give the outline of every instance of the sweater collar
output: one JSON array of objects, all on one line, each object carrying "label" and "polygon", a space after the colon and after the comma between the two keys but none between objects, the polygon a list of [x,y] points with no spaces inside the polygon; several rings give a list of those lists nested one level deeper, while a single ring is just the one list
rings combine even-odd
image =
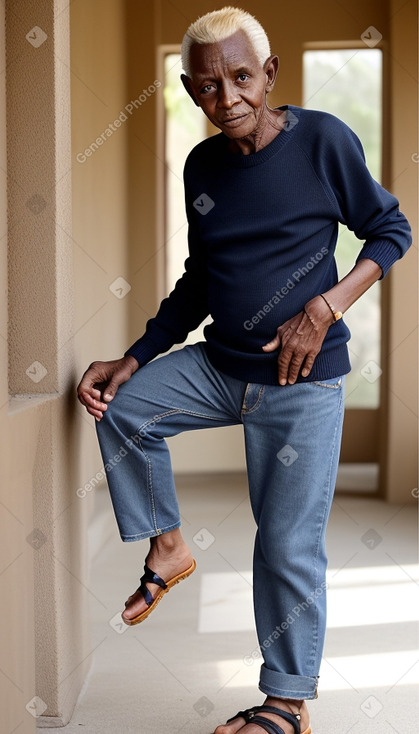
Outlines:
[{"label": "sweater collar", "polygon": [[242,168],[246,168],[261,164],[268,160],[278,153],[287,143],[291,139],[298,124],[300,117],[301,108],[291,105],[283,105],[274,109],[286,110],[286,120],[283,128],[270,143],[257,152],[246,155],[239,153],[232,152],[228,146],[230,139],[221,132],[222,139],[224,137],[226,158],[232,165]]}]

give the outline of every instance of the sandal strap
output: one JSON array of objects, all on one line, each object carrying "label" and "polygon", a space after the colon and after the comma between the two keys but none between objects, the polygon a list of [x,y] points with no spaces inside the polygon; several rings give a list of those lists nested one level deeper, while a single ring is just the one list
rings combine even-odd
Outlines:
[{"label": "sandal strap", "polygon": [[153,583],[158,585],[165,590],[167,587],[166,583],[159,575],[154,572],[145,564],[144,569],[145,572],[142,577],[140,581],[145,581]]},{"label": "sandal strap", "polygon": [[300,734],[301,730],[300,723],[300,716],[298,713],[297,715],[275,707],[264,705],[260,707],[258,714],[259,713],[263,712],[276,714],[280,716],[290,723],[293,727],[296,734]]},{"label": "sandal strap", "polygon": [[[278,708],[267,705],[262,705],[241,711],[240,711],[226,722],[228,723],[234,719],[240,717],[244,718],[246,723],[254,723],[259,725],[271,734],[284,734],[283,730],[274,722],[258,715],[262,713],[273,713],[283,718],[287,721],[292,724],[295,734],[301,734],[300,720],[299,716]],[[265,728],[268,724],[271,728],[271,730]]]},{"label": "sandal strap", "polygon": [[276,723],[261,716],[256,715],[251,719],[251,723],[256,725],[260,727],[269,734],[284,734],[284,730]]},{"label": "sandal strap", "polygon": [[226,723],[228,723],[232,721],[237,718],[241,717],[245,719],[246,724],[248,724],[258,710],[259,710],[260,706],[255,707],[237,712],[234,716],[228,719]]},{"label": "sandal strap", "polygon": [[154,602],[154,598],[145,583],[153,583],[159,586],[163,589],[167,589],[167,584],[159,575],[154,572],[145,564],[144,567],[144,573],[140,580],[140,585],[137,590],[141,592],[148,607]]}]

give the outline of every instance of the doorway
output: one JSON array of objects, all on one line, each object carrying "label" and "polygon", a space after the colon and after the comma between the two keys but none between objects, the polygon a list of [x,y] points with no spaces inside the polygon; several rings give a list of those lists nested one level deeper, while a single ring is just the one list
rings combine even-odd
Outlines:
[{"label": "doorway", "polygon": [[[380,282],[372,287],[345,317],[353,336],[349,344],[352,370],[347,380],[346,415],[337,490],[372,496],[378,493],[380,429],[383,423],[384,409],[382,375],[383,335],[382,304],[385,294]],[[383,168],[383,61],[381,49],[351,46],[319,48],[307,44],[301,51],[303,107],[321,109],[336,115],[350,126],[361,139],[372,175],[380,182]],[[181,69],[180,46],[160,47],[160,67],[165,80],[161,130],[165,164],[164,196],[165,200],[165,264],[164,287],[167,294],[182,274],[187,252],[187,224],[185,215],[182,174],[184,162],[190,150],[205,137],[218,132],[205,118],[201,110],[192,104],[180,80]],[[345,226],[340,226],[337,253],[339,277],[343,277],[353,266],[362,243]],[[205,440],[207,453],[209,440],[212,446],[211,455],[218,455],[219,442],[226,439],[210,431]],[[188,336],[187,343],[193,343],[202,339],[205,323]],[[236,461],[237,469],[244,468],[242,451]]]}]

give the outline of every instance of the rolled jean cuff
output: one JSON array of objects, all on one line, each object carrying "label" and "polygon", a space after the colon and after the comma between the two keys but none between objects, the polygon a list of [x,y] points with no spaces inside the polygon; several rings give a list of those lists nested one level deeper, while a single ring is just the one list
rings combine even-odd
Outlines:
[{"label": "rolled jean cuff", "polygon": [[318,677],[310,677],[297,675],[293,675],[271,670],[262,665],[260,674],[259,689],[267,695],[280,698],[309,699],[317,698],[317,689]]},{"label": "rolled jean cuff", "polygon": [[139,533],[132,535],[127,535],[120,532],[120,537],[123,542],[131,542],[148,539],[152,537],[156,537],[181,527],[181,520],[175,523],[170,525],[163,528],[152,529]]}]

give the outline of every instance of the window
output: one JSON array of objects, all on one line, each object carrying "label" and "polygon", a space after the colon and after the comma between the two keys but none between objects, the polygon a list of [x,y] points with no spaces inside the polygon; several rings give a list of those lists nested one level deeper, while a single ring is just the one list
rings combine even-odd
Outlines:
[{"label": "window", "polygon": [[[187,238],[187,225],[184,202],[183,169],[186,158],[192,148],[207,136],[206,119],[201,110],[195,106],[184,88],[180,78],[182,69],[180,53],[167,53],[164,59],[165,84],[164,89],[165,119],[166,202],[166,291],[170,291],[184,271],[184,262],[188,255]],[[205,323],[195,331],[188,335],[186,343],[193,343],[202,339]]]},{"label": "window", "polygon": [[[359,137],[363,145],[369,169],[375,179],[380,181],[381,175],[382,128],[382,52],[378,49],[353,49],[308,50],[303,53],[303,106],[310,109],[318,109],[332,113],[348,124]],[[345,320],[351,330],[352,336],[349,346],[352,370],[347,379],[347,393],[346,406],[352,408],[377,408],[379,404],[380,345],[380,283],[376,283],[345,315]],[[340,279],[352,268],[362,243],[346,227],[340,226],[336,255]]]},{"label": "window", "polygon": [[[364,148],[369,169],[378,182],[381,176],[382,118],[382,52],[377,49],[353,49],[307,50],[303,56],[304,92],[303,107],[331,112],[347,123],[360,138]],[[187,252],[187,226],[185,214],[182,173],[185,160],[190,150],[208,134],[206,120],[201,110],[192,103],[180,80],[181,68],[180,54],[173,52],[164,55],[165,152],[166,168],[166,291],[171,290],[183,271]],[[352,334],[349,346],[352,370],[347,380],[347,408],[378,408],[379,402],[380,347],[380,297],[381,285],[377,282],[344,316]],[[339,277],[343,277],[353,266],[362,243],[346,227],[340,226],[337,254]],[[188,344],[202,338],[202,326],[187,338]]]}]

